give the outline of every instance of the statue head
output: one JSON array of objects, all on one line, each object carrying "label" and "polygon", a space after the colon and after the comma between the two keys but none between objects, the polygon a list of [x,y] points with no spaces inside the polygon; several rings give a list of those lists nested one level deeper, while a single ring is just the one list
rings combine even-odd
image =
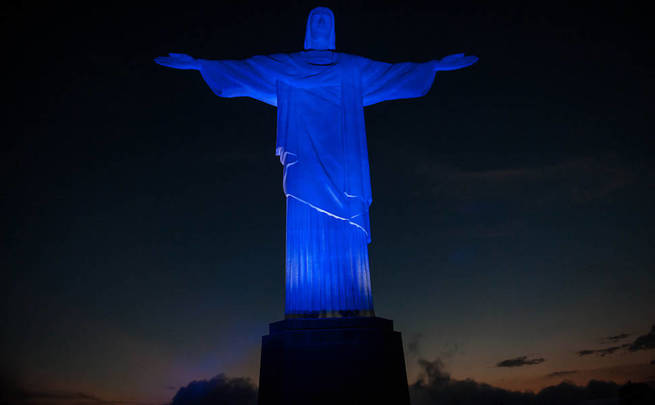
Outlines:
[{"label": "statue head", "polygon": [[331,10],[325,7],[315,7],[310,13],[307,22],[304,49],[323,50],[335,50],[335,37],[334,16]]}]

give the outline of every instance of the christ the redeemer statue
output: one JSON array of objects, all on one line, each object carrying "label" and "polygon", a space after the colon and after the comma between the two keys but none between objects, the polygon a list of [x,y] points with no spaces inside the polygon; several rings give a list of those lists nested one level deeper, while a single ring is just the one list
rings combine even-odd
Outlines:
[{"label": "christ the redeemer statue", "polygon": [[206,60],[175,53],[154,59],[158,64],[173,68],[198,70],[213,92],[219,97],[249,97],[277,107],[277,133],[276,152],[283,166],[283,186],[287,201],[286,232],[286,291],[285,312],[286,318],[314,318],[374,316],[367,245],[371,241],[369,225],[369,207],[372,201],[363,108],[383,101],[424,96],[432,85],[436,71],[453,70],[469,66],[477,61],[476,57],[457,54],[424,63],[385,63],[335,51],[334,14],[327,8],[319,7],[312,10],[307,21],[304,52],[253,57],[243,60]]}]

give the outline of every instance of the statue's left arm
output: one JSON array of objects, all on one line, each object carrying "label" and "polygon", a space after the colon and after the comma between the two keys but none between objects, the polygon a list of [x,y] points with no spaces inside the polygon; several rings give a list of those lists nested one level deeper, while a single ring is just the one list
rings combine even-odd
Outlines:
[{"label": "statue's left arm", "polygon": [[442,59],[421,63],[406,62],[402,63],[385,63],[363,58],[359,60],[359,67],[362,89],[364,106],[370,105],[384,101],[420,97],[425,95],[432,86],[436,71],[454,70],[469,66],[477,61],[477,57],[460,54],[455,54]]}]

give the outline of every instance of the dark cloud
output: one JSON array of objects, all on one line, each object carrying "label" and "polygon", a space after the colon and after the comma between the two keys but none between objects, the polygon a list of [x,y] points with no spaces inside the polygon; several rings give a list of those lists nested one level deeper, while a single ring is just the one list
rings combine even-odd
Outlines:
[{"label": "dark cloud", "polygon": [[572,370],[568,371],[558,371],[547,374],[546,377],[554,378],[557,377],[561,377],[577,373],[579,371],[575,370]]},{"label": "dark cloud", "polygon": [[257,401],[257,387],[247,378],[230,378],[222,374],[220,374],[208,381],[204,380],[194,381],[179,390],[174,397],[170,405],[211,405],[215,404],[228,405],[256,405]]},{"label": "dark cloud", "polygon": [[602,403],[617,403],[610,400],[619,398],[619,385],[613,382],[592,380],[585,386],[579,386],[567,381],[561,383],[557,385],[544,388],[537,395],[537,403],[542,404],[569,404]]},{"label": "dark cloud", "polygon": [[577,353],[579,357],[595,354],[601,357],[604,357],[612,354],[620,349],[627,348],[631,345],[629,344],[623,344],[625,345],[615,346],[609,347],[601,349],[587,349],[578,351]]},{"label": "dark cloud", "polygon": [[540,358],[528,359],[527,356],[521,356],[519,357],[505,360],[501,361],[496,364],[497,367],[517,367],[529,365],[534,365],[539,364],[544,362],[545,360],[544,358]]},{"label": "dark cloud", "polygon": [[120,401],[109,401],[103,400],[93,395],[81,392],[59,391],[49,391],[27,390],[20,391],[24,399],[29,400],[35,399],[46,400],[72,400],[84,402],[109,403],[120,403]]},{"label": "dark cloud", "polygon": [[88,393],[76,391],[36,389],[28,389],[16,379],[2,375],[0,378],[0,405],[37,405],[41,404],[60,405],[67,405],[71,404],[80,405],[140,405],[141,403],[134,401],[114,400],[104,399],[95,395]]},{"label": "dark cloud", "polygon": [[114,400],[107,400],[94,395],[82,392],[59,390],[38,390],[24,389],[16,386],[10,387],[4,386],[0,395],[0,404],[18,404],[31,405],[47,403],[48,404],[102,405],[137,405],[142,404],[134,401]]},{"label": "dark cloud", "polygon": [[603,338],[603,342],[610,343],[616,343],[630,336],[631,335],[626,333],[622,333],[617,335]]},{"label": "dark cloud", "polygon": [[648,405],[655,403],[655,389],[652,383],[651,384],[645,383],[633,383],[629,382],[619,389],[619,396],[621,399],[620,403],[621,405],[625,404]]},{"label": "dark cloud", "polygon": [[[578,351],[577,354],[581,357],[595,354],[601,357],[613,354],[621,349],[625,349],[632,352],[642,350],[647,350],[655,348],[655,325],[653,325],[650,332],[644,335],[637,337],[633,342],[615,346],[599,349],[586,349]],[[618,341],[624,339],[630,335],[624,333],[618,335],[605,338],[606,341]]]},{"label": "dark cloud", "polygon": [[407,352],[408,356],[412,356],[416,357],[420,355],[419,353],[420,349],[420,342],[422,339],[423,335],[421,333],[417,333],[413,335],[412,335],[408,341],[407,346]]},{"label": "dark cloud", "polygon": [[586,350],[581,350],[577,352],[578,356],[582,357],[583,356],[594,354],[597,351],[593,350],[585,349]]},{"label": "dark cloud", "polygon": [[423,371],[423,373],[419,380],[420,381],[427,381],[428,384],[432,386],[443,386],[447,385],[450,381],[450,373],[445,372],[443,363],[441,359],[438,358],[432,361],[429,361],[425,359],[419,359],[418,362],[419,365]]},{"label": "dark cloud", "polygon": [[648,334],[637,337],[633,343],[629,345],[628,349],[631,351],[646,350],[655,348],[655,325],[653,325],[650,332]]},{"label": "dark cloud", "polygon": [[[637,337],[633,342],[615,346],[599,349],[587,349],[578,351],[577,353],[579,357],[595,354],[602,357],[613,354],[622,348],[632,352],[642,350],[646,350],[655,348],[655,325],[653,325],[650,332],[644,335]],[[605,338],[606,341],[619,341],[631,335],[624,333],[618,335]]]},{"label": "dark cloud", "polygon": [[419,364],[423,371],[419,379],[410,388],[411,402],[415,405],[429,405],[436,404],[443,405],[458,404],[462,405],[475,404],[497,404],[502,403],[507,405],[532,403],[525,400],[532,400],[533,395],[508,391],[485,384],[478,383],[469,379],[461,381],[452,379],[449,374],[444,370],[442,361],[438,359],[431,361],[420,359]]},{"label": "dark cloud", "polygon": [[[647,386],[644,391],[643,384],[638,387],[629,387],[621,393],[626,386],[620,387],[617,383],[592,380],[585,386],[578,386],[570,382],[563,382],[557,385],[547,387],[537,393],[511,391],[495,387],[469,379],[463,380],[453,379],[443,368],[443,364],[439,358],[433,361],[419,360],[419,365],[424,369],[419,379],[409,387],[413,405],[490,405],[494,404],[517,405],[559,405],[600,404],[615,404],[624,399],[621,395],[629,396],[638,391],[639,398],[646,398],[655,391]],[[576,371],[565,371],[560,373],[572,373]],[[629,402],[639,404],[648,402]]]}]

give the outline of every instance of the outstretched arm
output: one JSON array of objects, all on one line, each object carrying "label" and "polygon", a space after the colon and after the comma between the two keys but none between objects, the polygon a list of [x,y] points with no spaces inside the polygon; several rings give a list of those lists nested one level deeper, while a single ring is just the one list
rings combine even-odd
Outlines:
[{"label": "outstretched arm", "polygon": [[169,53],[169,56],[164,56],[155,58],[154,60],[157,64],[168,67],[173,68],[187,70],[193,69],[198,71],[200,68],[200,63],[194,58],[186,54],[180,53]]},{"label": "outstretched arm", "polygon": [[384,101],[420,97],[426,94],[432,85],[436,72],[460,69],[471,65],[479,59],[474,56],[464,56],[464,54],[453,54],[442,59],[421,63],[406,62],[400,63],[388,63],[375,61],[364,58],[359,58],[364,107]]},{"label": "outstretched arm", "polygon": [[455,70],[467,67],[477,62],[478,58],[475,56],[464,56],[464,53],[460,53],[458,54],[453,54],[445,57],[440,60],[435,60],[431,62],[435,71],[448,71]]},{"label": "outstretched arm", "polygon": [[286,67],[283,59],[277,58],[273,55],[267,56],[255,56],[241,60],[216,60],[196,59],[188,55],[179,53],[170,53],[169,56],[156,57],[154,62],[167,67],[188,70],[198,70],[213,92],[220,97],[249,97],[266,103],[275,106],[277,105],[276,87],[275,82]]}]

